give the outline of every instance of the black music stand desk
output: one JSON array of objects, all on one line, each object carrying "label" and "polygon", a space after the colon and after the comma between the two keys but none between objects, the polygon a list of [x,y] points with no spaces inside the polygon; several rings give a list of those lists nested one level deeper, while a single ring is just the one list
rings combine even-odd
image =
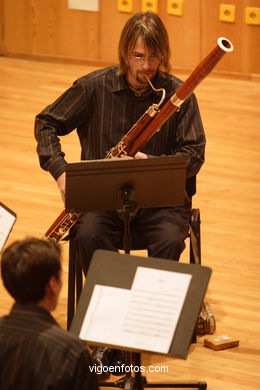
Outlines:
[{"label": "black music stand desk", "polygon": [[68,164],[66,168],[66,188],[65,205],[66,211],[79,212],[117,210],[124,223],[124,247],[125,253],[130,253],[131,242],[130,229],[130,223],[131,215],[135,212],[137,208],[170,207],[183,205],[185,196],[186,168],[187,159],[183,156],[169,156],[167,157],[135,160],[115,159],[87,161]]},{"label": "black music stand desk", "polygon": [[84,212],[102,210],[118,210],[122,208],[123,202],[123,190],[129,190],[129,202],[134,201],[138,208],[163,207],[170,207],[184,205],[186,174],[186,166],[187,158],[183,156],[168,156],[164,157],[146,159],[132,160],[121,159],[89,160],[79,162],[71,163],[66,166],[66,186],[65,207],[66,211]]}]

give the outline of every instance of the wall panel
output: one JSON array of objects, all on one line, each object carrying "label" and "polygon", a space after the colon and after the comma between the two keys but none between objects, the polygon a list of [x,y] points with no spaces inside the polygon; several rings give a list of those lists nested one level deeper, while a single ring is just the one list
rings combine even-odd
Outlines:
[{"label": "wall panel", "polygon": [[[243,70],[247,73],[253,73],[260,74],[260,25],[250,25],[244,24],[244,30],[241,39],[242,44],[243,48],[243,52],[241,56],[241,60],[243,64]],[[244,0],[244,6],[256,7],[260,7],[260,0]]]},{"label": "wall panel", "polygon": [[[68,9],[66,0],[0,0],[0,12],[2,6],[3,10],[0,25],[3,24],[3,32],[0,36],[0,54],[38,58],[55,59],[81,61],[103,65],[117,62],[117,45],[121,30],[126,21],[132,14],[141,11],[142,0],[133,0],[133,13],[122,13],[117,11],[117,0],[100,0],[100,12],[92,12]],[[233,42],[236,50],[231,55],[225,56],[216,69],[226,73],[244,74],[260,73],[260,27],[245,24],[245,6],[252,6],[260,7],[260,0],[225,0],[225,3],[236,5],[236,20],[233,24],[219,21],[219,6],[224,0],[184,0],[183,16],[175,16],[167,14],[167,0],[159,0],[158,5],[158,14],[162,17],[169,33],[173,68],[192,70],[205,55],[216,45],[216,41],[219,36],[225,36]]]},{"label": "wall panel", "polygon": [[165,5],[162,11],[161,15],[166,25],[169,34],[172,52],[172,66],[177,68],[186,69],[193,69],[198,63],[200,59],[200,0],[195,0],[191,1],[184,1],[183,12],[182,16],[169,15],[166,11],[166,7],[167,1],[164,1]]},{"label": "wall panel", "polygon": [[3,47],[3,27],[4,29],[3,20],[3,0],[0,0],[0,55],[2,55],[4,50]]},{"label": "wall panel", "polygon": [[97,43],[99,40],[99,22],[100,14],[93,12],[71,10],[67,8],[67,0],[4,0],[4,48],[6,53],[24,52],[25,53],[39,55],[49,55],[65,57],[75,57],[89,59],[98,59],[100,55]]},{"label": "wall panel", "polygon": [[[200,40],[199,21],[200,15],[199,4],[200,0],[187,1],[184,5],[184,12],[182,16],[175,16],[167,14],[166,10],[167,4],[167,0],[162,0],[158,2],[158,13],[163,20],[167,28],[169,35],[172,54],[172,65],[176,68],[191,68],[198,63],[199,59],[200,45]],[[102,1],[100,13],[101,14],[100,33],[101,38],[100,43],[101,59],[105,61],[117,62],[117,46],[119,37],[122,29],[125,23],[134,13],[139,12],[142,8],[142,0],[137,0],[133,2],[133,13],[122,13],[117,11],[117,1]]]},{"label": "wall panel", "polygon": [[123,27],[128,19],[136,12],[140,12],[141,6],[141,1],[139,0],[133,2],[133,13],[117,12],[117,1],[109,1],[101,0],[100,19],[100,39],[98,43],[100,46],[101,60],[111,62],[117,62],[118,55],[117,54],[117,47],[119,38]]},{"label": "wall panel", "polygon": [[[224,3],[223,0],[202,0],[202,5],[201,9],[202,13],[202,20],[201,24],[202,28],[201,42],[202,50],[202,54],[205,55],[210,49],[219,36],[223,36],[231,40],[234,46],[234,51],[232,54],[225,56],[216,69],[223,71],[243,73],[260,73],[260,59],[259,55],[260,39],[260,27],[256,25],[249,25],[245,23],[245,6],[260,7],[260,0],[226,0]],[[223,3],[235,5],[235,22],[224,22],[219,20],[219,5]]]}]

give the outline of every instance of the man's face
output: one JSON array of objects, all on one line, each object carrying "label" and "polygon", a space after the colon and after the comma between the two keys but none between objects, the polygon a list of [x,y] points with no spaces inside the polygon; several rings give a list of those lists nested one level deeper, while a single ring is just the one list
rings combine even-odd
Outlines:
[{"label": "man's face", "polygon": [[145,87],[149,85],[148,81],[147,81],[146,77],[151,80],[154,76],[157,70],[160,63],[160,58],[156,57],[156,53],[152,52],[145,44],[142,38],[140,36],[136,42],[135,46],[127,59],[128,63],[128,67],[127,78],[129,83],[137,87]]}]

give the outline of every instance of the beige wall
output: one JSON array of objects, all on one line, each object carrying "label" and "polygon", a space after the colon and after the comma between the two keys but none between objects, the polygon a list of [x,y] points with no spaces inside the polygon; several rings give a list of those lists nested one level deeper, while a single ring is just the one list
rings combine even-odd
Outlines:
[{"label": "beige wall", "polygon": [[[117,62],[117,43],[123,25],[132,14],[117,12],[117,0],[100,0],[100,12],[81,11],[68,9],[66,0],[0,0],[0,5],[2,34],[0,36],[0,50],[3,55],[55,59],[55,60],[85,62],[104,65]],[[219,36],[224,36],[231,40],[235,47],[235,52],[226,56],[215,69],[226,73],[248,76],[255,73],[260,74],[260,26],[245,24],[245,6],[260,7],[260,0],[184,0],[184,11],[183,16],[173,16],[166,13],[167,0],[159,0],[158,5],[158,13],[166,25],[170,38],[172,53],[172,64],[174,68],[187,69],[193,69],[204,56],[216,45],[216,41]],[[218,17],[220,3],[232,4],[236,6],[236,21],[232,23],[221,22]],[[133,13],[140,11],[142,0],[133,0]]]}]

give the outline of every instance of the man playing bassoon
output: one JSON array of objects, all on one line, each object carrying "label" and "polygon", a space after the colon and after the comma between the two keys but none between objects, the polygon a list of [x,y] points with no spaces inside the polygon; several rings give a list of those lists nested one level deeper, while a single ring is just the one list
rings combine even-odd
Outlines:
[{"label": "man playing bassoon", "polygon": [[[156,14],[148,12],[136,14],[129,19],[122,30],[118,48],[119,65],[97,70],[80,78],[54,102],[37,115],[35,125],[35,136],[38,143],[37,150],[41,167],[50,172],[57,182],[63,201],[65,192],[65,176],[66,162],[61,148],[60,137],[77,130],[81,148],[81,156],[83,160],[103,159],[111,147],[115,146],[151,105],[160,101],[161,93],[154,91],[149,83],[149,79],[156,89],[163,88],[166,92],[166,103],[181,84],[181,80],[170,74],[170,51],[168,35],[164,25]],[[187,179],[196,176],[204,162],[205,136],[195,95],[193,93],[181,106],[179,110],[166,121],[158,132],[132,157],[122,154],[121,158],[143,159],[171,155],[183,155],[188,158],[187,169]],[[149,256],[167,259],[178,260],[185,247],[184,241],[188,234],[191,200],[187,194],[184,206],[147,209],[139,209],[133,217],[131,223],[131,230],[147,250]],[[100,249],[116,251],[122,247],[123,231],[123,223],[116,211],[82,213],[75,227],[75,247],[85,274],[86,273],[94,251]]]}]

